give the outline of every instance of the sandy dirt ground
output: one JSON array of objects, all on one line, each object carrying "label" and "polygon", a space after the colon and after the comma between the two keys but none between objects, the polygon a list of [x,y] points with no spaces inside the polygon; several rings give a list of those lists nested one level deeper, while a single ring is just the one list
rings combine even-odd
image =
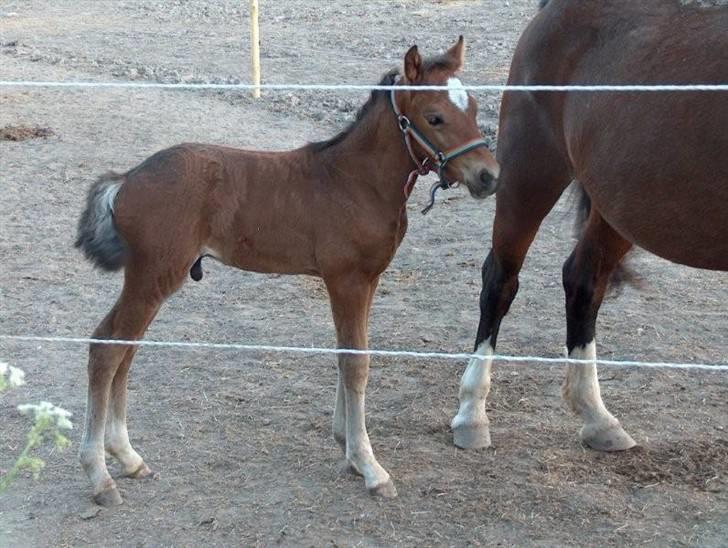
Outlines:
[{"label": "sandy dirt ground", "polygon": [[[333,357],[177,349],[141,349],[132,370],[129,408],[131,441],[160,476],[157,481],[119,480],[125,505],[90,516],[91,491],[76,459],[86,393],[85,346],[0,342],[0,359],[27,370],[29,385],[0,397],[0,469],[7,469],[22,443],[29,423],[14,410],[17,403],[47,399],[74,412],[73,448],[65,453],[41,451],[49,464],[38,481],[24,475],[0,501],[0,546],[397,546],[590,546],[626,545],[717,546],[728,544],[728,376],[719,373],[602,368],[603,399],[642,447],[624,454],[602,454],[582,448],[576,435],[580,424],[559,399],[562,365],[505,364],[496,368],[488,405],[494,446],[488,450],[465,452],[453,447],[448,422],[456,410],[458,381],[465,364],[438,360],[374,359],[368,395],[368,424],[375,451],[398,485],[397,500],[370,499],[359,478],[348,473],[330,431],[336,371]],[[244,93],[131,90],[1,90],[0,95],[0,252],[0,333],[88,336],[116,298],[122,276],[96,273],[71,246],[87,185],[106,169],[126,170],[160,148],[189,140],[274,150],[291,148],[331,135],[351,119],[366,93],[267,93],[257,102]],[[0,79],[230,82],[247,81],[248,38],[246,2],[186,0],[5,1],[0,2]],[[374,83],[416,42],[425,53],[440,51],[464,33],[470,48],[463,79],[468,83],[503,82],[515,41],[536,8],[534,0],[353,1],[261,0],[263,80],[273,83]],[[371,321],[371,345],[376,348],[470,351],[479,314],[480,266],[489,246],[494,201],[475,202],[461,190],[450,191],[428,217],[419,216],[430,180],[424,180],[410,199],[410,231],[380,286]],[[334,336],[325,290],[316,279],[247,274],[207,262],[203,282],[189,283],[169,301],[148,333],[149,339],[333,346]],[[641,291],[629,288],[605,303],[599,322],[598,348],[604,358],[721,363],[726,361],[726,275],[690,270],[637,251],[631,261],[646,283]],[[521,275],[521,290],[501,330],[499,352],[560,356],[565,334],[560,269],[573,245],[569,204],[564,199],[545,222]],[[498,95],[479,94],[480,122],[488,133],[497,125]]]}]

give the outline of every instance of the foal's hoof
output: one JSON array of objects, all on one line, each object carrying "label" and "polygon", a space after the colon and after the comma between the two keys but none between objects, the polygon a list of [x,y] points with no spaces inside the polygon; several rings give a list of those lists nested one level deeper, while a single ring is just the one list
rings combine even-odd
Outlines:
[{"label": "foal's hoof", "polygon": [[154,478],[155,474],[153,474],[151,470],[143,461],[140,466],[133,471],[124,474],[124,477],[135,479],[150,479]]},{"label": "foal's hoof", "polygon": [[94,498],[95,503],[106,508],[116,506],[123,504],[123,500],[117,488],[116,487],[112,487],[95,495]]},{"label": "foal's hoof", "polygon": [[617,423],[601,429],[588,426],[584,426],[581,432],[581,438],[584,443],[594,450],[611,452],[628,450],[636,446],[636,442],[633,439],[621,426],[618,422]]},{"label": "foal's hoof", "polygon": [[453,432],[454,444],[458,447],[464,449],[483,449],[491,446],[491,442],[488,424],[483,425],[478,425],[468,426],[464,425],[453,428]]},{"label": "foal's hoof", "polygon": [[397,491],[392,480],[388,479],[385,483],[369,488],[368,489],[369,494],[373,496],[379,496],[385,498],[395,498],[397,495]]},{"label": "foal's hoof", "polygon": [[342,473],[352,474],[361,477],[364,475],[356,468],[356,466],[347,460],[348,461],[345,461],[341,468]]}]

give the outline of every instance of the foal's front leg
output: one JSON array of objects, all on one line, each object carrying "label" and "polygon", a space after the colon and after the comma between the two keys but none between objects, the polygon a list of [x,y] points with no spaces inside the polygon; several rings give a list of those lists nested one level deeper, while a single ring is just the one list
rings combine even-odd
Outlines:
[{"label": "foal's front leg", "polygon": [[[334,418],[334,434],[339,442],[344,438],[346,458],[350,466],[364,477],[366,486],[371,494],[387,497],[396,497],[396,490],[390,476],[379,464],[374,456],[366,429],[365,418],[365,391],[368,379],[369,357],[365,355],[354,355],[340,354],[339,359],[339,385],[337,389],[337,400]],[[346,276],[326,280],[330,296],[333,315],[337,331],[337,340],[339,348],[347,348],[361,350],[367,349],[367,335],[368,313],[372,297],[376,287],[376,280],[367,279],[362,276]]]}]

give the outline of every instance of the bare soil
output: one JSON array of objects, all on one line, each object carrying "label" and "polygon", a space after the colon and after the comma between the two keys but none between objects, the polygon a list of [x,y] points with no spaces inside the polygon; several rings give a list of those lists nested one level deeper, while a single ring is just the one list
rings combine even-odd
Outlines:
[{"label": "bare soil", "polygon": [[30,139],[49,137],[53,135],[53,131],[49,128],[16,126],[7,126],[0,128],[0,141],[22,141]]},{"label": "bare soil", "polygon": [[[38,481],[23,476],[0,500],[0,546],[105,546],[352,545],[725,546],[728,542],[728,376],[714,372],[602,368],[603,398],[642,447],[624,454],[602,454],[582,448],[577,437],[579,422],[560,401],[561,366],[506,364],[496,368],[489,406],[494,446],[489,450],[466,452],[453,447],[448,422],[456,410],[458,382],[464,363],[375,358],[368,396],[369,431],[380,461],[393,476],[401,496],[387,501],[368,497],[360,479],[346,472],[330,431],[336,366],[332,357],[176,349],[141,349],[132,370],[129,411],[132,442],[159,475],[158,481],[119,480],[125,504],[112,510],[97,510],[75,456],[86,402],[85,346],[0,342],[0,359],[27,370],[29,385],[0,398],[0,468],[7,468],[22,445],[29,423],[14,410],[17,403],[47,399],[74,412],[73,450],[41,453],[49,464]],[[158,149],[188,140],[275,150],[330,136],[352,117],[366,93],[266,93],[260,101],[241,93],[168,92],[151,90],[0,90],[0,126],[50,128],[52,136],[0,144],[0,333],[87,336],[114,302],[122,276],[96,273],[71,246],[87,186],[100,172],[128,169]],[[248,43],[246,2],[186,0],[90,0],[71,2],[6,0],[0,7],[0,79],[246,82]],[[517,38],[536,8],[536,0],[353,1],[261,0],[263,72],[265,82],[375,83],[416,42],[426,53],[442,50],[462,32],[470,45],[464,80],[469,83],[503,82]],[[378,348],[469,350],[477,324],[480,266],[489,246],[494,202],[473,202],[461,189],[448,192],[426,218],[419,215],[430,181],[424,180],[410,199],[410,232],[380,286],[371,321],[371,345]],[[332,346],[335,340],[325,290],[316,279],[248,274],[207,262],[203,282],[187,284],[166,306],[148,333],[150,339]],[[628,288],[605,303],[599,324],[599,350],[603,358],[669,361],[726,362],[726,274],[691,270],[637,251],[631,262],[646,282],[641,292]],[[560,267],[572,247],[570,207],[566,198],[545,221],[521,275],[521,291],[503,325],[499,349],[504,353],[556,356],[562,352],[564,325]],[[481,125],[492,131],[497,122],[498,95],[479,94]]]}]

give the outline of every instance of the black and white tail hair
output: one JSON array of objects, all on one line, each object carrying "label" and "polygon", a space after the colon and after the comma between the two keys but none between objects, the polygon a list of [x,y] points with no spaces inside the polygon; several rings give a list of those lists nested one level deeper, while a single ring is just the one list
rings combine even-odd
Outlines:
[{"label": "black and white tail hair", "polygon": [[120,269],[124,266],[126,254],[126,248],[118,233],[114,224],[113,215],[114,200],[122,185],[124,176],[119,174],[109,173],[100,177],[89,189],[86,207],[82,214],[78,224],[78,229],[75,247],[80,249],[88,260],[92,262],[95,266],[108,271],[115,271]]}]

